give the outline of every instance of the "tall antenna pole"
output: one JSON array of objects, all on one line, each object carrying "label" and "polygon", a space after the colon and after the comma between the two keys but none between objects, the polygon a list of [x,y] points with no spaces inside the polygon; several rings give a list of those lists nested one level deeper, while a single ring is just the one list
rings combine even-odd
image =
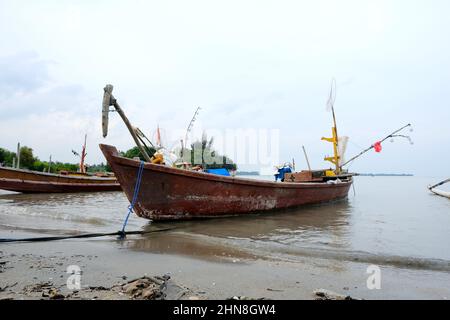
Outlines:
[{"label": "tall antenna pole", "polygon": [[333,143],[333,153],[334,153],[333,157],[326,157],[325,160],[332,162],[335,166],[335,173],[340,175],[341,169],[339,162],[340,158],[338,148],[338,138],[336,118],[334,108],[334,104],[336,95],[336,82],[334,78],[333,79],[331,85],[330,95],[327,104],[328,107],[331,108],[333,118],[332,137],[330,138],[321,138],[323,140]]},{"label": "tall antenna pole", "polygon": [[339,174],[340,172],[339,162],[340,158],[338,151],[340,149],[338,148],[339,138],[337,128],[336,116],[335,114],[334,105],[336,94],[336,81],[333,77],[332,83],[332,87],[331,90],[333,90],[333,84],[334,86],[334,96],[332,102],[332,112],[334,128],[334,137],[335,141],[334,146],[334,155],[336,167],[336,173]]},{"label": "tall antenna pole", "polygon": [[311,167],[309,161],[306,151],[305,147],[303,145],[302,147],[303,151],[307,164],[309,171],[311,171]]},{"label": "tall antenna pole", "polygon": [[186,131],[184,142],[184,148],[186,148],[187,140],[189,132],[191,131],[195,122],[197,115],[198,117],[199,110],[202,108],[198,107],[197,108],[190,122]]}]

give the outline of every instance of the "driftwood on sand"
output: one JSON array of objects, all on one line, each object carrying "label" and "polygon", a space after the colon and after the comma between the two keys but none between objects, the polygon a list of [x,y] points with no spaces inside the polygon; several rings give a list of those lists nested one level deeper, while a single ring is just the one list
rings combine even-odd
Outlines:
[{"label": "driftwood on sand", "polygon": [[345,295],[341,294],[325,289],[318,289],[313,292],[316,300],[360,300],[362,299],[355,298],[348,295]]}]

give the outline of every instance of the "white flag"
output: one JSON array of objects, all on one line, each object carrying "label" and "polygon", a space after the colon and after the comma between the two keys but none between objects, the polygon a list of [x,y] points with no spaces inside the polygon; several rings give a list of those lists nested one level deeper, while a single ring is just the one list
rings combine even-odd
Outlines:
[{"label": "white flag", "polygon": [[326,110],[327,112],[331,111],[334,105],[334,104],[336,97],[336,82],[334,78],[333,78],[331,83],[331,87],[329,97],[326,106],[327,106]]}]

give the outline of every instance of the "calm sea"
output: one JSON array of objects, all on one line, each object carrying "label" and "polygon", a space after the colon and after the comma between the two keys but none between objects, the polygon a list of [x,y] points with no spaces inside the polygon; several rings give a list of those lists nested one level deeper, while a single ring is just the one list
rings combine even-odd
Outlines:
[{"label": "calm sea", "polygon": [[[165,251],[190,255],[207,243],[218,243],[222,247],[243,248],[258,255],[285,258],[300,256],[309,256],[408,265],[415,264],[419,267],[450,271],[450,200],[431,194],[426,187],[434,182],[438,182],[440,178],[402,177],[356,177],[354,187],[350,192],[347,200],[327,204],[310,206],[281,212],[210,220],[169,223],[152,223],[132,215],[128,225],[128,230],[174,227],[173,231],[163,234],[150,234],[141,239],[145,243],[135,244],[151,251]],[[76,232],[113,232],[120,229],[127,210],[128,202],[122,192],[74,194],[39,194],[35,195],[17,194],[0,191],[0,238],[11,237],[13,230],[44,234],[70,234]],[[190,238],[190,245],[186,246],[186,238]]]}]

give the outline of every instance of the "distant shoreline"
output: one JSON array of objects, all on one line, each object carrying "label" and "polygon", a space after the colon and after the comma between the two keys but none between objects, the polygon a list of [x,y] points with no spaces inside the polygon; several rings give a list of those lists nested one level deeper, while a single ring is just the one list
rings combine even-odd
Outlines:
[{"label": "distant shoreline", "polygon": [[381,173],[358,173],[355,175],[362,176],[409,176],[415,176],[412,174],[399,174]]},{"label": "distant shoreline", "polygon": [[255,171],[238,171],[237,170],[236,175],[244,176],[243,175],[249,176],[247,175],[255,176],[259,176],[260,174],[259,172]]}]

